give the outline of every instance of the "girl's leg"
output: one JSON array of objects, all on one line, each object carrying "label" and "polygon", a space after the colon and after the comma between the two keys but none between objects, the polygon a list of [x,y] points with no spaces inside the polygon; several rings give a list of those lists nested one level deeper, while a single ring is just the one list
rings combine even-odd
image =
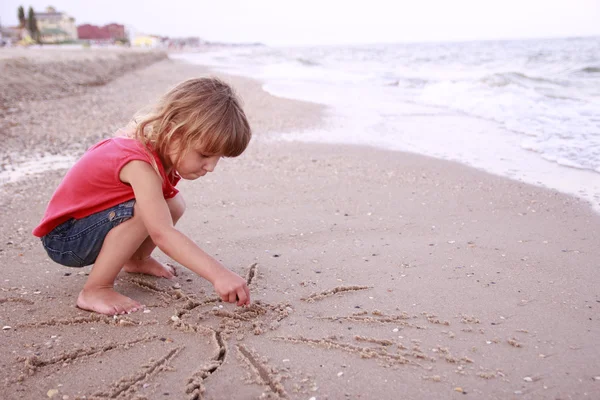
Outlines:
[{"label": "girl's leg", "polygon": [[[135,205],[133,217],[111,229],[105,238],[102,248],[98,256],[87,281],[79,295],[77,302],[77,306],[84,309],[110,315],[121,314],[135,311],[141,308],[141,304],[127,297],[116,292],[113,287],[116,277],[124,265],[129,265],[133,257],[138,257],[147,254],[146,258],[154,261],[164,273],[166,267],[148,256],[156,246],[149,238],[148,233],[138,212],[138,206]],[[185,208],[182,196],[179,194],[172,199],[167,200],[174,222],[180,218]],[[147,260],[145,267],[135,272],[153,273],[154,275],[165,276],[154,272],[161,272]],[[174,274],[170,272],[170,278]]]},{"label": "girl's leg", "polygon": [[118,293],[113,288],[115,279],[125,263],[140,246],[148,235],[146,228],[138,214],[136,205],[134,209],[134,216],[128,220],[111,229],[105,238],[100,252],[92,269],[88,279],[78,297],[77,306],[84,309],[110,315],[119,314],[135,311],[143,306],[139,303]]},{"label": "girl's leg", "polygon": [[[148,236],[139,247],[128,261],[124,264],[124,271],[131,273],[140,273],[163,277],[169,279],[175,275],[175,270],[171,266],[163,265],[150,255],[156,247],[152,239]],[[167,200],[174,226],[183,214],[185,210],[185,203],[182,195],[179,193],[174,197]]]}]

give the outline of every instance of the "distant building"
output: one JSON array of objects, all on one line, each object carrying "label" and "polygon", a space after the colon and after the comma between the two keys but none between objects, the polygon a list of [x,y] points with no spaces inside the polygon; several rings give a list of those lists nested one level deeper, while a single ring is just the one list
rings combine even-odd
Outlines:
[{"label": "distant building", "polygon": [[84,24],[77,27],[77,30],[79,39],[95,41],[113,42],[126,40],[127,37],[124,25],[113,23],[101,27],[99,26],[88,24]]},{"label": "distant building", "polygon": [[0,39],[3,44],[14,44],[18,42],[23,39],[25,33],[25,29],[21,27],[17,26],[12,27],[8,26],[0,27]]},{"label": "distant building", "polygon": [[40,34],[40,38],[42,42],[51,43],[55,43],[67,41],[77,40],[77,30],[75,24],[75,18],[71,17],[63,12],[57,12],[55,8],[51,7],[47,7],[45,12],[34,12]]},{"label": "distant building", "polygon": [[153,48],[160,47],[162,44],[162,38],[158,36],[152,35],[139,35],[134,38],[132,45],[136,47]]}]

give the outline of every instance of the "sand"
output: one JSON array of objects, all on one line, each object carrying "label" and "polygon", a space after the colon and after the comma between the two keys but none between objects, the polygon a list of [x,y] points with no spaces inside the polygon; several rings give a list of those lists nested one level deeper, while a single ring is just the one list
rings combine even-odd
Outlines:
[{"label": "sand", "polygon": [[86,87],[103,85],[115,78],[128,72],[167,58],[167,54],[160,51],[145,51],[115,48],[99,49],[74,49],[66,51],[55,48],[49,48],[42,51],[34,49],[22,48],[7,48],[0,51],[0,72],[2,76],[0,83],[0,109],[12,111],[24,101],[33,100],[45,100],[82,93]]},{"label": "sand", "polygon": [[[566,195],[497,177],[454,163],[411,154],[351,146],[290,143],[275,140],[280,132],[301,131],[320,126],[326,109],[319,105],[276,98],[260,90],[260,83],[240,77],[224,76],[242,95],[256,135],[244,156],[222,161],[215,172],[199,181],[179,184],[189,206],[179,226],[202,247],[249,281],[253,304],[245,309],[219,302],[210,284],[179,265],[179,276],[172,281],[121,273],[116,289],[148,305],[147,311],[113,318],[82,311],[73,305],[90,269],[64,268],[50,261],[32,231],[65,169],[31,175],[0,186],[0,326],[0,368],[4,399],[56,398],[179,399],[431,399],[436,398],[519,399],[576,399],[600,397],[599,295],[600,219],[587,204]],[[15,152],[22,158],[44,153],[79,154],[98,138],[125,124],[132,113],[182,79],[208,73],[205,68],[164,60],[70,96],[43,101],[31,100],[17,111],[1,114],[4,169],[15,168]]]}]

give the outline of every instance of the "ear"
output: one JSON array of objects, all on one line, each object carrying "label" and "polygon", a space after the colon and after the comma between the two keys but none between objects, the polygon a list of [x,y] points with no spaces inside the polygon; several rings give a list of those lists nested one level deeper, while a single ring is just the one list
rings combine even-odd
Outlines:
[{"label": "ear", "polygon": [[[183,127],[181,126],[179,127],[173,126],[170,128],[174,130],[173,131],[171,135],[171,141],[179,143],[183,138],[185,132]],[[175,125],[172,121],[170,125]]]},{"label": "ear", "polygon": [[170,150],[173,153],[178,153],[180,152],[183,139],[184,135],[183,127],[179,127],[172,132],[169,140]]}]

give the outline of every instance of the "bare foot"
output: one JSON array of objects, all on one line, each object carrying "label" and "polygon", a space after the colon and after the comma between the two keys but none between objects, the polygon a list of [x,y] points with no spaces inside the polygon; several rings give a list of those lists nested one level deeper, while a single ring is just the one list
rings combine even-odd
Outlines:
[{"label": "bare foot", "polygon": [[102,314],[111,315],[123,314],[133,312],[143,308],[141,304],[125,296],[120,294],[111,288],[96,288],[92,289],[85,289],[80,292],[77,301],[77,306],[82,309],[97,312]]},{"label": "bare foot", "polygon": [[177,274],[174,268],[168,265],[164,265],[156,260],[156,259],[151,256],[142,260],[134,260],[132,259],[127,262],[124,267],[124,271],[131,273],[138,273],[151,275],[164,278],[171,279]]}]

